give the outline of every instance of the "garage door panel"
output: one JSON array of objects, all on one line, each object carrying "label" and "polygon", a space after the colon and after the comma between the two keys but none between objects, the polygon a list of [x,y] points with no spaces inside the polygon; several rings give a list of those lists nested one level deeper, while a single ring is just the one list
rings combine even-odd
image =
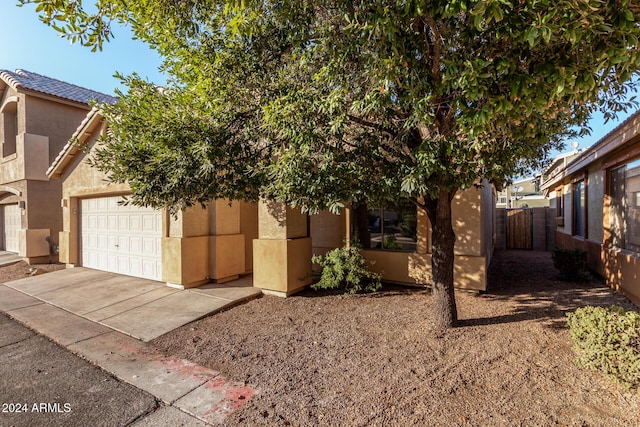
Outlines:
[{"label": "garage door panel", "polygon": [[81,201],[82,266],[161,281],[161,249],[162,215],[160,211],[134,206],[126,206],[117,204],[121,197],[109,197],[94,199],[85,199]]},{"label": "garage door panel", "polygon": [[3,228],[2,232],[3,234],[4,250],[11,252],[19,252],[19,239],[21,227],[21,210],[17,204],[13,205],[5,205],[2,207],[3,213]]}]

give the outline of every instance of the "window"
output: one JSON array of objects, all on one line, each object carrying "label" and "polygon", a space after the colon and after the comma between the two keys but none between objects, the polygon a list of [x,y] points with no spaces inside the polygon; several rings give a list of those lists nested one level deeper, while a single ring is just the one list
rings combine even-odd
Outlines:
[{"label": "window", "polygon": [[370,249],[395,250],[400,251],[416,251],[417,243],[417,207],[407,199],[398,202],[381,207],[374,207],[362,205],[356,209],[355,217],[356,221],[355,231],[363,248]]},{"label": "window", "polygon": [[612,245],[619,248],[631,250],[635,252],[640,252],[640,159],[638,159],[616,168],[610,171],[609,176],[610,214],[610,225],[611,241]]},{"label": "window", "polygon": [[17,102],[9,102],[4,107],[2,111],[3,138],[2,155],[5,157],[16,153],[16,137],[18,132],[17,111]]},{"label": "window", "polygon": [[564,215],[564,199],[563,190],[561,186],[559,189],[556,189],[555,205],[556,207],[556,217],[563,217]]},{"label": "window", "polygon": [[581,180],[573,183],[573,227],[574,235],[582,237],[586,237],[586,206],[585,181]]},{"label": "window", "polygon": [[498,204],[505,205],[507,204],[507,197],[502,195],[500,196],[499,197]]}]

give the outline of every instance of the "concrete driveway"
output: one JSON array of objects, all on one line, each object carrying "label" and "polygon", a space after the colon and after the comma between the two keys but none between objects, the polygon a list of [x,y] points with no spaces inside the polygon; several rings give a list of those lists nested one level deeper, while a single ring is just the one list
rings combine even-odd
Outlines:
[{"label": "concrete driveway", "polygon": [[[197,288],[182,290],[169,287],[163,283],[79,267],[52,272],[5,283],[4,286],[36,298],[44,303],[55,306],[82,317],[147,342],[174,329],[205,316],[259,295],[261,291],[253,287],[250,276],[223,284],[208,284]],[[21,299],[20,294],[2,292],[4,301],[2,309],[14,317],[28,324],[35,322],[46,328],[48,309],[40,304],[25,306],[19,303],[12,309],[11,302],[6,298]]]}]

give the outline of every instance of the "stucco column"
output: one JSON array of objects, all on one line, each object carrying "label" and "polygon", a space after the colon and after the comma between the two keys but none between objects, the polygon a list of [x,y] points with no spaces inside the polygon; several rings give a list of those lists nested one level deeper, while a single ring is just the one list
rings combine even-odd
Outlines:
[{"label": "stucco column", "polygon": [[245,241],[244,236],[241,232],[241,205],[239,201],[231,203],[227,200],[220,199],[210,203],[209,208],[210,221],[209,254],[209,275],[211,279],[218,283],[226,282],[237,278],[245,272]]},{"label": "stucco column", "polygon": [[281,203],[265,201],[259,201],[258,206],[258,232],[259,238],[253,241],[254,269],[254,286],[262,289],[267,293],[282,296],[289,296],[312,282],[311,271],[312,243],[308,233],[308,218],[306,214],[302,214],[299,209],[294,209]]},{"label": "stucco column", "polygon": [[236,279],[245,272],[244,237],[240,232],[240,205],[236,202],[231,204],[226,200],[212,201],[205,209],[195,206],[168,217],[168,233],[162,240],[163,272],[163,280],[172,285],[183,288],[188,288],[198,286],[211,280],[220,283]]}]

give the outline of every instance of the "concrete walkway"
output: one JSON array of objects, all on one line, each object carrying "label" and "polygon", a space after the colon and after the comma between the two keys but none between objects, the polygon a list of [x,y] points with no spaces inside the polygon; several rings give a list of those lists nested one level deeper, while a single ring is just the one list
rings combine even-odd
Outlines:
[{"label": "concrete walkway", "polygon": [[21,257],[16,253],[4,251],[0,251],[0,266],[5,265],[12,264],[22,260],[22,257]]},{"label": "concrete walkway", "polygon": [[209,284],[196,288],[184,290],[168,287],[164,283],[95,270],[78,267],[58,271],[9,282],[4,285],[49,304],[58,307],[91,321],[95,322],[147,342],[170,331],[200,318],[261,294],[259,289],[253,288],[250,276],[224,284]]},{"label": "concrete walkway", "polygon": [[157,412],[158,421],[168,416],[189,426],[196,421],[193,417],[210,424],[221,424],[226,415],[246,404],[257,391],[245,384],[233,382],[217,372],[178,358],[164,355],[145,342],[192,321],[258,295],[260,291],[252,287],[250,277],[222,285],[212,284],[189,290],[179,290],[167,287],[161,283],[82,268],[73,268],[13,281],[0,286],[0,310],[17,320],[106,370],[122,380],[152,394],[166,404]]}]

